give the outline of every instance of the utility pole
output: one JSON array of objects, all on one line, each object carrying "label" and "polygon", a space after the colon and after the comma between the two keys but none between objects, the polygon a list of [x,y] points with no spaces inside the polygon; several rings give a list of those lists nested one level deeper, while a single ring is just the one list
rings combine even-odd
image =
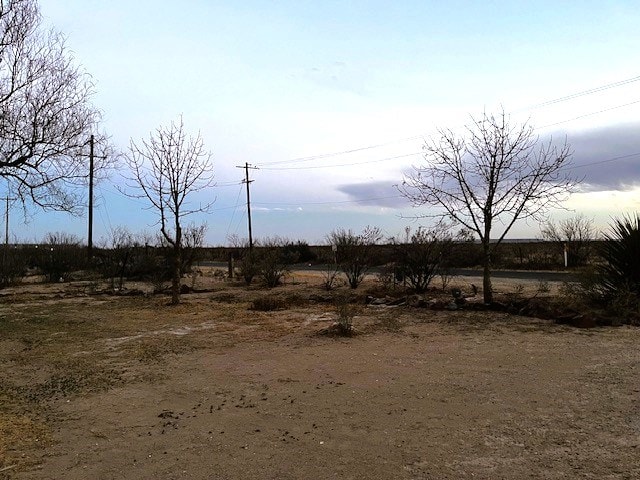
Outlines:
[{"label": "utility pole", "polygon": [[243,181],[246,185],[247,208],[248,218],[248,224],[249,246],[249,251],[252,252],[253,250],[252,225],[251,220],[250,197],[250,189],[249,184],[254,181],[249,179],[249,169],[257,169],[257,167],[249,165],[247,161],[244,166],[236,166],[237,168],[241,168],[245,169],[245,179]]},{"label": "utility pole", "polygon": [[89,144],[90,144],[89,165],[89,188],[88,211],[88,248],[87,252],[89,261],[92,259],[93,249],[93,188],[94,166],[94,135],[91,134]]},{"label": "utility pole", "polygon": [[15,198],[7,196],[2,198],[3,201],[4,199],[6,203],[5,212],[5,245],[3,259],[5,261],[8,254],[9,242],[9,203],[11,200],[15,200]]}]

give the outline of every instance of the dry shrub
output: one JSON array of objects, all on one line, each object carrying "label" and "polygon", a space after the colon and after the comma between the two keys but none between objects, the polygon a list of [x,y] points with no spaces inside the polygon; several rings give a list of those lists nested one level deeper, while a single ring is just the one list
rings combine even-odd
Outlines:
[{"label": "dry shrub", "polygon": [[336,304],[335,302],[337,316],[336,329],[336,333],[342,336],[350,336],[354,335],[353,320],[356,314],[356,307],[350,301],[350,295],[341,295],[336,298]]}]

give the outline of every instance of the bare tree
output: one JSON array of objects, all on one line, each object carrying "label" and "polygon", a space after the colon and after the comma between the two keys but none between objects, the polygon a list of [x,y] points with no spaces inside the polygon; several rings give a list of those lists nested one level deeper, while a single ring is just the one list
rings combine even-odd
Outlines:
[{"label": "bare tree", "polygon": [[[529,218],[541,220],[548,207],[559,205],[573,189],[577,182],[564,172],[572,156],[567,142],[557,147],[551,140],[541,143],[529,124],[513,124],[504,111],[496,115],[483,114],[481,118],[472,120],[461,135],[449,130],[441,130],[437,139],[426,142],[424,146],[426,165],[414,168],[405,178],[399,189],[415,206],[433,205],[437,211],[423,215],[452,219],[478,235],[483,248],[483,291],[485,304],[493,301],[491,278],[492,254],[517,220]],[[498,233],[494,233],[494,227],[499,227]]]},{"label": "bare tree", "polygon": [[441,268],[445,266],[451,253],[453,241],[446,225],[441,223],[430,229],[420,227],[413,233],[406,230],[408,241],[402,242],[395,238],[389,239],[394,248],[394,253],[399,271],[417,293],[424,293],[435,276],[441,273]]},{"label": "bare tree", "polygon": [[183,253],[181,256],[181,269],[182,273],[191,273],[193,268],[194,264],[202,259],[206,233],[208,229],[208,225],[205,223],[198,225],[194,223],[191,223],[183,229]]},{"label": "bare tree", "polygon": [[160,127],[150,134],[149,139],[143,140],[139,144],[131,140],[130,147],[129,164],[133,174],[133,185],[141,193],[132,196],[148,200],[159,216],[159,223],[162,236],[171,247],[173,252],[172,265],[172,304],[179,304],[181,271],[181,256],[183,244],[182,222],[185,217],[198,212],[207,211],[211,204],[194,206],[188,201],[190,195],[211,185],[213,180],[211,154],[205,150],[200,133],[193,137],[186,134],[181,116],[178,122],[173,122],[167,127]]},{"label": "bare tree", "polygon": [[259,246],[255,252],[255,258],[257,270],[265,285],[269,288],[273,288],[281,284],[282,280],[289,274],[291,265],[298,261],[299,257],[299,253],[286,247],[294,244],[286,238],[276,236],[269,238],[264,238],[259,242]]},{"label": "bare tree", "polygon": [[377,242],[382,239],[382,234],[379,228],[368,226],[358,235],[351,230],[337,229],[331,232],[327,237],[327,241],[332,245],[336,246],[336,263],[345,275],[349,285],[352,289],[356,289],[360,285],[369,269],[373,266],[373,250]]},{"label": "bare tree", "polygon": [[102,240],[101,267],[106,277],[110,280],[112,289],[124,290],[124,280],[130,270],[130,265],[133,260],[134,254],[134,249],[138,246],[133,234],[125,226],[116,226],[108,231],[108,238]]},{"label": "bare tree", "polygon": [[[93,93],[93,82],[87,73],[75,64],[66,47],[64,38],[59,32],[42,30],[40,13],[36,0],[0,0],[0,175],[9,182],[12,193],[25,203],[30,202],[45,208],[76,212],[81,198],[75,186],[85,183],[88,175],[88,142],[91,134],[97,135],[98,143],[104,147],[106,140],[97,130],[100,114],[89,101]],[[103,158],[105,154],[97,154],[97,158]]]},{"label": "bare tree", "polygon": [[578,266],[586,264],[590,251],[592,242],[596,237],[596,230],[593,224],[593,220],[589,219],[583,215],[581,214],[562,220],[556,223],[551,220],[545,223],[541,230],[542,238],[547,241],[555,243],[559,248],[560,252],[567,251],[567,260],[568,266]]}]

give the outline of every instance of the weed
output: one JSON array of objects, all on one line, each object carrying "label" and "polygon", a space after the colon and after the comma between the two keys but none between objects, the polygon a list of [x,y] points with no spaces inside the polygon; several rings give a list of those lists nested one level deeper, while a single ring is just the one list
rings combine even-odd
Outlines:
[{"label": "weed", "polygon": [[337,328],[337,333],[343,336],[350,336],[354,334],[353,321],[356,314],[356,307],[350,303],[350,297],[347,295],[341,295],[336,298]]},{"label": "weed", "polygon": [[543,280],[539,280],[537,287],[537,293],[544,294],[549,293],[550,291],[550,287],[548,282]]},{"label": "weed", "polygon": [[322,285],[325,290],[329,291],[333,289],[336,285],[337,277],[340,272],[338,265],[329,261],[328,260],[323,271],[323,280]]},{"label": "weed", "polygon": [[519,302],[523,297],[524,290],[525,288],[523,284],[518,283],[518,284],[513,285],[512,290],[508,292],[505,294],[509,302]]},{"label": "weed", "polygon": [[396,274],[394,266],[385,265],[377,275],[376,278],[377,281],[385,292],[389,291],[393,287],[395,287],[395,280]]}]

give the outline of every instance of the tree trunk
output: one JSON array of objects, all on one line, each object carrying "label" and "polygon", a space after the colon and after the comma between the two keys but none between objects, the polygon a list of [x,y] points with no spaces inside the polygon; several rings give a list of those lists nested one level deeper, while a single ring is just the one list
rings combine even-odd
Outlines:
[{"label": "tree trunk", "polygon": [[483,293],[484,303],[488,305],[493,302],[493,295],[491,277],[491,254],[488,242],[487,243],[483,245]]},{"label": "tree trunk", "polygon": [[175,305],[179,304],[180,300],[180,296],[181,268],[181,251],[180,246],[177,241],[174,247],[174,251],[172,279],[172,295],[171,304]]}]

